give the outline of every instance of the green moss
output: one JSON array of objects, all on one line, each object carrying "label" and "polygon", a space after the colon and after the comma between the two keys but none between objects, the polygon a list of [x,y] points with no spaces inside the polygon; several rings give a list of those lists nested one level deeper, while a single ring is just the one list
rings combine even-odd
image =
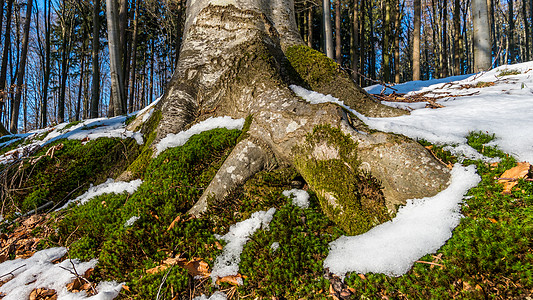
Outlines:
[{"label": "green moss", "polygon": [[143,135],[145,143],[143,148],[140,153],[130,166],[126,170],[132,173],[132,178],[142,178],[146,169],[151,161],[153,153],[151,146],[156,137],[157,133],[157,127],[161,121],[162,115],[159,110],[154,112],[148,121],[144,125],[141,131]]},{"label": "green moss", "polygon": [[328,84],[334,80],[339,76],[338,65],[331,59],[326,56],[322,53],[306,46],[299,45],[297,46],[292,46],[287,49],[285,53],[291,67],[291,70],[289,76],[295,78],[300,78],[312,88],[318,85]]},{"label": "green moss", "polygon": [[506,156],[505,153],[500,150],[495,146],[487,146],[488,143],[496,139],[496,136],[487,132],[475,131],[477,132],[470,132],[467,138],[467,142],[471,147],[475,149],[480,153],[486,156],[491,157],[502,157]]},{"label": "green moss", "polygon": [[[302,146],[297,147],[295,165],[319,197],[321,206],[325,214],[342,228],[350,234],[361,234],[376,225],[390,219],[386,211],[384,197],[379,183],[368,174],[362,173],[359,169],[360,162],[358,161],[356,152],[357,146],[351,139],[339,130],[327,125],[316,126],[313,132],[307,136]],[[324,159],[313,158],[313,154],[317,148],[321,151],[331,151],[331,157]]]},{"label": "green moss", "polygon": [[[100,278],[127,281],[135,299],[155,299],[163,274],[146,275],[145,270],[157,266],[171,253],[191,258],[197,256],[211,262],[220,251],[214,246],[216,241],[211,231],[212,221],[208,218],[187,220],[185,213],[199,198],[235,144],[240,134],[239,130],[216,129],[193,136],[184,146],[168,149],[149,162],[143,183],[133,195],[102,195],[81,206],[74,207],[60,223],[56,236],[51,239],[50,244],[67,242],[60,237],[70,236],[69,246],[71,255],[85,260],[97,257],[100,260],[95,274]],[[186,295],[189,277],[183,269],[174,267],[167,278],[167,282],[162,291],[165,298],[171,298],[173,291],[180,295]],[[131,227],[124,227],[125,222],[133,216],[141,217]],[[167,231],[168,226],[178,215],[183,220],[172,229]]]},{"label": "green moss", "polygon": [[[101,183],[109,177],[114,177],[130,163],[129,158],[135,156],[139,148],[134,139],[119,140],[121,139],[101,138],[89,141],[85,146],[78,140],[62,140],[52,143],[35,154],[34,158],[41,157],[38,161],[27,160],[18,168],[8,170],[8,176],[12,177],[13,183],[18,183],[18,189],[9,196],[13,199],[11,207],[6,207],[6,212],[12,213],[17,210],[28,211],[36,208],[50,201],[58,205],[69,199],[74,198],[88,188],[89,183]],[[45,155],[49,148],[60,144],[64,145],[62,149],[54,151],[54,157]]]},{"label": "green moss", "polygon": [[132,115],[128,117],[127,118],[125,122],[126,127],[127,126],[136,119],[137,115],[135,114],[136,115]]},{"label": "green moss", "polygon": [[512,69],[508,69],[500,71],[500,73],[495,76],[499,77],[503,77],[505,76],[518,75],[522,73],[518,70]]},{"label": "green moss", "polygon": [[66,130],[79,124],[83,122],[81,121],[75,121],[71,122],[64,127],[60,130],[61,132],[66,131]]}]

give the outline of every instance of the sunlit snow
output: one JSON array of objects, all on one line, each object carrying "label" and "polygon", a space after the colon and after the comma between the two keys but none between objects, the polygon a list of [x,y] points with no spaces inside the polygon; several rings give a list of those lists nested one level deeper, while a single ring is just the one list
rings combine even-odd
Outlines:
[{"label": "sunlit snow", "polygon": [[309,200],[310,196],[309,195],[306,191],[298,189],[290,189],[292,190],[287,190],[282,192],[282,194],[286,197],[290,199],[292,199],[292,203],[296,206],[301,207],[299,208],[305,209],[309,207]]},{"label": "sunlit snow", "polygon": [[94,268],[97,263],[96,258],[87,262],[82,262],[76,259],[72,260],[67,259],[54,265],[53,261],[60,259],[68,253],[66,248],[61,247],[59,248],[52,248],[39,251],[29,258],[25,259],[8,260],[0,264],[0,275],[7,275],[1,280],[10,279],[0,287],[0,294],[6,294],[1,300],[12,300],[29,299],[29,296],[33,289],[41,288],[54,289],[57,293],[57,300],[80,299],[106,300],[115,298],[119,293],[122,287],[122,283],[110,282],[100,282],[96,288],[99,293],[88,298],[85,292],[76,293],[72,293],[67,290],[66,285],[76,279],[76,273],[83,274],[90,268]]},{"label": "sunlit snow", "polygon": [[242,129],[245,121],[244,119],[233,119],[230,117],[226,116],[222,117],[210,118],[204,121],[198,123],[194,125],[188,130],[182,131],[176,134],[169,134],[159,142],[156,146],[156,156],[163,152],[165,150],[169,148],[180,146],[184,145],[193,135],[201,133],[210,130],[218,128],[237,129]]}]

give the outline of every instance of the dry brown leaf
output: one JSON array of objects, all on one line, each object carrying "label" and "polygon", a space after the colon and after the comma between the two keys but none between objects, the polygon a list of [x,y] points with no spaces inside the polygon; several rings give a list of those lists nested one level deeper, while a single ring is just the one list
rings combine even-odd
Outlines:
[{"label": "dry brown leaf", "polygon": [[196,276],[207,277],[211,274],[209,269],[209,265],[203,260],[198,258],[196,258],[184,264],[180,263],[179,265],[185,268],[191,276],[195,277]]},{"label": "dry brown leaf", "polygon": [[30,293],[29,300],[56,300],[57,298],[57,294],[55,290],[51,289],[41,288],[37,288],[39,289],[35,289]]},{"label": "dry brown leaf", "polygon": [[489,218],[487,219],[493,223],[497,223],[497,220],[496,220],[492,218]]},{"label": "dry brown leaf", "polygon": [[150,274],[154,274],[167,270],[170,266],[171,265],[167,265],[163,264],[150,269],[146,270],[146,273]]},{"label": "dry brown leaf", "polygon": [[501,179],[498,180],[498,183],[502,183],[504,188],[503,193],[506,194],[510,194],[513,187],[518,184],[518,179],[526,178],[531,169],[531,165],[526,162],[519,162],[516,166],[504,172],[500,177]]},{"label": "dry brown leaf", "polygon": [[223,246],[217,241],[215,241],[215,245],[218,250],[222,250],[223,248]]},{"label": "dry brown leaf", "polygon": [[124,285],[123,284],[122,288],[127,291],[130,292],[131,292],[130,288],[128,287],[130,286]]},{"label": "dry brown leaf", "polygon": [[240,274],[236,274],[238,275],[231,275],[220,278],[220,277],[216,280],[216,284],[218,285],[225,282],[235,286],[241,285],[243,282],[243,278],[246,278]]},{"label": "dry brown leaf", "polygon": [[177,223],[180,222],[181,218],[181,216],[177,216],[171,223],[169,227],[168,226],[167,231],[169,231],[174,228]]}]

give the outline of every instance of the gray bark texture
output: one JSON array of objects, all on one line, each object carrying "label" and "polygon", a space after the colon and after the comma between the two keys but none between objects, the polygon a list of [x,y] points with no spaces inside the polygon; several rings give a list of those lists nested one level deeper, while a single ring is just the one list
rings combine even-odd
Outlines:
[{"label": "gray bark texture", "polygon": [[474,48],[474,72],[486,71],[491,68],[491,49],[492,49],[490,37],[490,32],[487,3],[486,0],[472,0],[471,6],[472,10],[474,31],[473,30]]},{"label": "gray bark texture", "polygon": [[188,212],[196,217],[204,213],[210,205],[224,197],[259,171],[280,166],[291,166],[297,169],[319,198],[323,211],[334,221],[351,233],[361,233],[390,218],[389,212],[410,198],[434,195],[448,185],[449,173],[423,146],[404,137],[370,130],[355,116],[333,103],[310,104],[294,94],[289,85],[294,84],[339,98],[352,108],[370,117],[399,116],[406,112],[382,105],[353,83],[348,74],[341,70],[334,61],[304,45],[296,27],[292,0],[189,0],[184,36],[178,65],[169,86],[157,107],[162,112],[154,145],[168,134],[178,132],[210,117],[229,116],[236,118],[253,117],[248,131],[223,164],[200,199]]}]

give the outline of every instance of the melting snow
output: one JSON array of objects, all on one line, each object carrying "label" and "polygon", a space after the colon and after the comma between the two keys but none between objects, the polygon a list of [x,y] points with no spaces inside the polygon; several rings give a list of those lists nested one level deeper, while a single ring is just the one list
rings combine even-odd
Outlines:
[{"label": "melting snow", "polygon": [[231,226],[228,233],[223,236],[219,236],[216,238],[226,241],[227,243],[223,249],[223,252],[216,258],[211,275],[214,284],[219,276],[220,278],[231,275],[237,275],[239,270],[240,257],[244,246],[255,231],[261,228],[268,229],[268,226],[271,221],[276,210],[275,208],[272,208],[267,211],[260,211],[253,213],[249,219],[242,221]]},{"label": "melting snow", "polygon": [[197,124],[193,125],[190,129],[180,132],[176,134],[169,134],[159,142],[156,146],[156,157],[165,150],[169,148],[181,146],[185,144],[193,135],[202,133],[202,132],[218,128],[237,129],[242,129],[245,121],[244,119],[233,119],[230,117],[227,116],[223,117],[210,118]]},{"label": "melting snow", "polygon": [[136,221],[140,219],[140,217],[138,216],[133,216],[125,222],[124,227],[129,227],[133,225]]},{"label": "melting snow", "polygon": [[222,292],[218,291],[217,291],[213,294],[209,297],[209,298],[203,294],[203,295],[193,298],[193,300],[227,300],[227,295]]},{"label": "melting snow", "polygon": [[57,293],[57,300],[76,299],[92,299],[105,300],[115,298],[119,293],[122,287],[122,283],[110,282],[100,282],[96,288],[99,293],[88,298],[84,292],[74,293],[67,291],[66,285],[71,282],[76,278],[73,266],[78,274],[82,274],[87,270],[96,266],[98,260],[94,259],[88,262],[82,262],[76,259],[70,261],[68,259],[60,263],[55,264],[51,263],[67,254],[67,249],[62,247],[47,249],[37,252],[31,258],[10,260],[0,264],[0,275],[11,273],[15,276],[8,276],[2,280],[12,278],[0,287],[0,294],[6,294],[1,300],[13,300],[28,299],[31,291],[37,288],[41,288],[54,289]]},{"label": "melting snow", "polygon": [[471,188],[476,186],[480,180],[473,165],[466,168],[456,163],[451,173],[452,179],[449,187],[435,196],[421,199],[409,200],[405,206],[400,208],[395,218],[388,222],[380,225],[361,235],[355,236],[344,236],[330,243],[330,249],[328,257],[324,260],[324,267],[341,277],[352,271],[360,273],[374,272],[395,276],[400,276],[409,270],[414,262],[424,255],[437,251],[452,235],[452,231],[459,223],[461,218],[460,207],[464,194]]},{"label": "melting snow", "polygon": [[81,205],[93,198],[104,194],[113,193],[119,194],[125,192],[133,194],[142,183],[142,180],[139,179],[128,182],[118,181],[115,182],[113,178],[109,178],[106,182],[96,186],[91,186],[88,191],[74,199],[75,200],[70,200],[62,207],[59,210],[66,208],[71,202],[78,202],[78,205]]},{"label": "melting snow", "polygon": [[293,189],[291,190],[287,190],[282,193],[285,197],[292,199],[292,203],[297,206],[303,209],[307,209],[309,206],[309,200],[310,196],[309,195],[306,191],[297,189]]}]

